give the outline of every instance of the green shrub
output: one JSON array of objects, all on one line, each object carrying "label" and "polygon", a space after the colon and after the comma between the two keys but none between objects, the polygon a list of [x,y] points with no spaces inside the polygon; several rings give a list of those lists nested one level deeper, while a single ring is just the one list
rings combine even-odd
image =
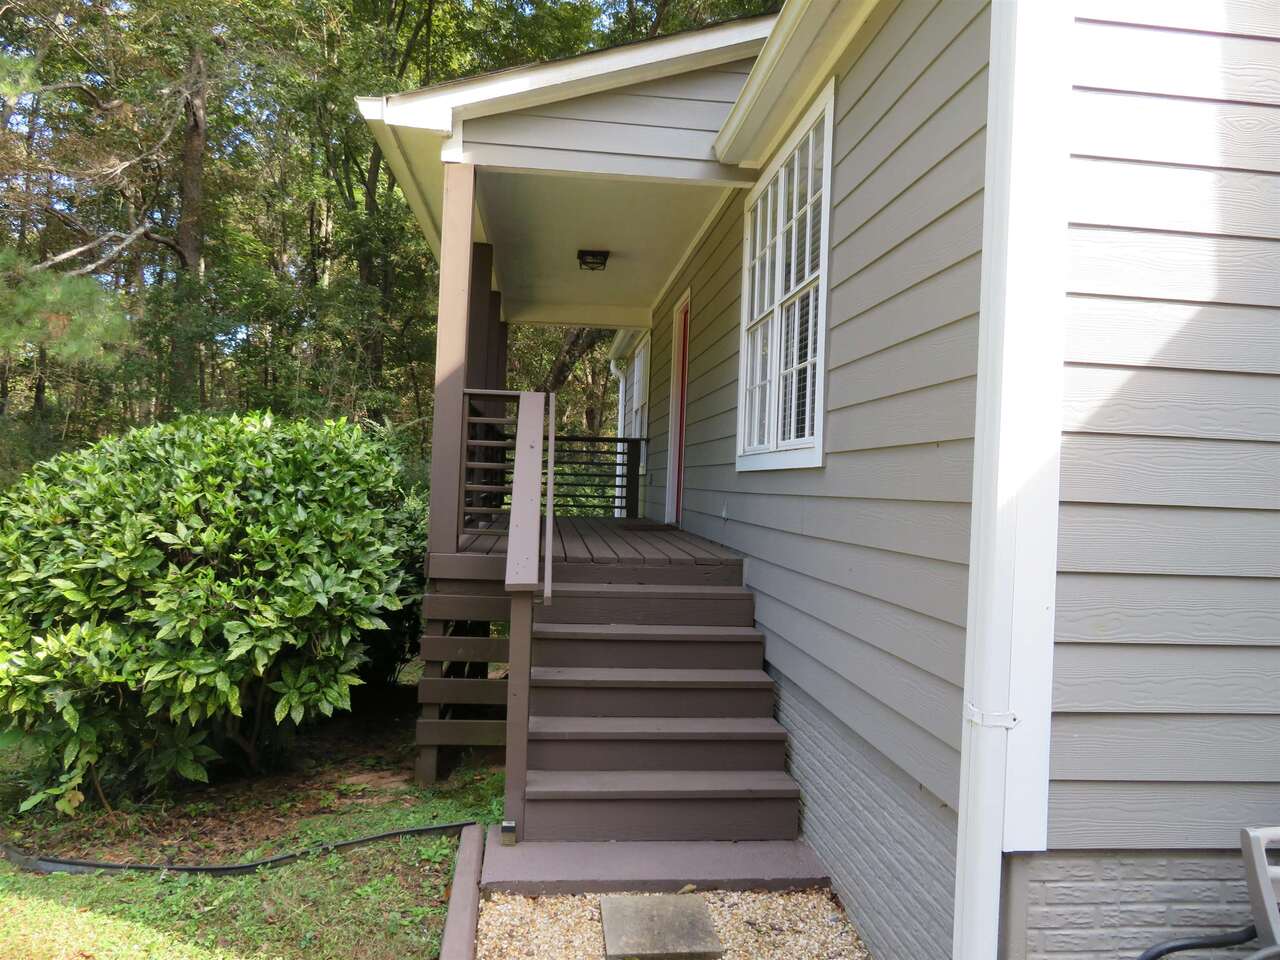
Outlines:
[{"label": "green shrub", "polygon": [[273,422],[269,416],[195,417],[139,430],[39,464],[0,498],[0,713],[43,747],[50,765],[24,808],[51,798],[62,812],[72,812],[88,791],[102,799],[178,776],[205,781],[209,764],[222,756],[257,768],[282,727],[349,707],[349,692],[366,652],[360,634],[379,635],[388,627],[378,614],[404,607],[401,564],[412,546],[397,458],[385,441],[346,423]]}]

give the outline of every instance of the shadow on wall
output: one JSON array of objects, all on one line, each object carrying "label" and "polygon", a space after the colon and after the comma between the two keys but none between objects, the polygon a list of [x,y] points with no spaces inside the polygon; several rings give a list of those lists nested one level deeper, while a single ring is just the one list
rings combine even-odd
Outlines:
[{"label": "shadow on wall", "polygon": [[[1123,3],[1161,27],[1077,20],[1074,39],[1090,52],[1076,56],[1070,135],[1070,248],[1065,351],[1050,846],[1131,847],[1135,820],[1153,820],[1157,847],[1233,848],[1237,829],[1259,814],[1275,819],[1274,784],[1238,782],[1276,779],[1275,748],[1256,723],[1232,723],[1231,714],[1273,714],[1280,626],[1280,486],[1280,199],[1280,167],[1274,147],[1280,101],[1273,79],[1280,70],[1280,40],[1256,40],[1257,26],[1242,19],[1266,15],[1225,1],[1158,10]],[[1156,810],[1162,800],[1188,827],[1176,840]],[[1103,4],[1081,0],[1084,8],[1106,17]]]}]

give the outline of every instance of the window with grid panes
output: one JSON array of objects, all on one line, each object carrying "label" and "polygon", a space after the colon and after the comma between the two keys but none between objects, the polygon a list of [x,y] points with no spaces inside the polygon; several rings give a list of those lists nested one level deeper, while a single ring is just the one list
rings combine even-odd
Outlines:
[{"label": "window with grid panes", "polygon": [[825,256],[827,231],[831,131],[830,88],[791,136],[748,197],[744,241],[744,285],[741,351],[738,469],[764,469],[821,464],[823,357],[825,346]]}]

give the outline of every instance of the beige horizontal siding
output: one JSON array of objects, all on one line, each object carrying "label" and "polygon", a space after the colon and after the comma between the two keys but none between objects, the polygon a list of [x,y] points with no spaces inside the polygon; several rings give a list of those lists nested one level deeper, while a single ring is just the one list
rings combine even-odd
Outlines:
[{"label": "beige horizontal siding", "polygon": [[[1239,848],[1239,824],[1267,824],[1276,821],[1276,788],[1274,783],[1109,781],[1053,781],[1050,786],[1050,808],[1054,813],[1049,826],[1050,848],[1171,849]],[[1223,822],[1229,819],[1232,825],[1229,829]]]},{"label": "beige horizontal siding", "polygon": [[676,179],[706,177],[727,180],[743,179],[748,175],[715,162],[713,143],[747,77],[751,59],[622,88],[497,115],[467,119],[462,126],[462,139],[473,160],[490,165],[605,173],[622,173]]},{"label": "beige horizontal siding", "polygon": [[928,791],[953,808],[957,801],[974,414],[989,12],[984,0],[901,0],[860,54],[849,55],[838,70],[833,142],[824,464],[820,469],[738,472],[735,465],[744,198],[732,198],[659,303],[654,314],[650,469],[645,498],[647,513],[661,518],[665,499],[672,312],[686,287],[691,293],[684,526],[744,553],[771,665]]},{"label": "beige horizontal siding", "polygon": [[1220,3],[1077,0],[1069,197],[1071,254],[1065,364],[1050,830],[1051,845],[1083,847],[1235,847],[1239,826],[1276,820],[1280,797],[1280,456],[1280,5],[1238,0]]}]

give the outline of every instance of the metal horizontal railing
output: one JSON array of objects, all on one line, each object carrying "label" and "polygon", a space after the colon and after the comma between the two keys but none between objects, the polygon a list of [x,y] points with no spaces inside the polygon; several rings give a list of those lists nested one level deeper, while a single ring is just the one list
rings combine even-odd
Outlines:
[{"label": "metal horizontal railing", "polygon": [[568,516],[609,516],[620,515],[633,518],[639,516],[639,494],[644,438],[570,435],[557,437],[557,449],[555,465],[555,508],[557,513]]}]

